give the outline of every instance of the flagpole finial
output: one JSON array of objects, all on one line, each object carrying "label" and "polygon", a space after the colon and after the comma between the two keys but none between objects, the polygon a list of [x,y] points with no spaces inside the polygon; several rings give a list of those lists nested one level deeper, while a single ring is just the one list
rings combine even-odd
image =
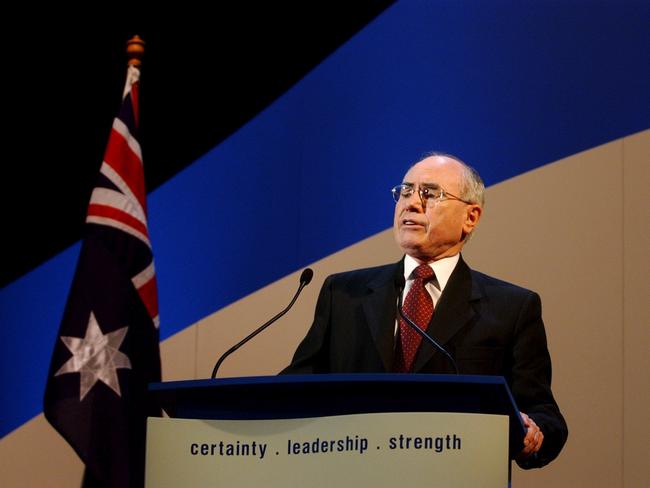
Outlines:
[{"label": "flagpole finial", "polygon": [[145,43],[138,35],[134,35],[132,38],[127,41],[127,49],[128,65],[136,66],[137,67],[141,66],[141,60],[144,54],[144,49]]}]

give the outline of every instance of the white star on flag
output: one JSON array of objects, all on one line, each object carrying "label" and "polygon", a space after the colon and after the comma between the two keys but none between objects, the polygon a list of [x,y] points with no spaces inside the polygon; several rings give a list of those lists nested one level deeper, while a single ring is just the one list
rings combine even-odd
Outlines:
[{"label": "white star on flag", "polygon": [[91,312],[86,332],[84,338],[61,336],[61,339],[73,355],[56,373],[55,376],[70,373],[80,373],[80,402],[99,379],[121,397],[121,392],[116,371],[119,368],[131,369],[131,364],[129,358],[119,350],[129,327],[124,327],[104,335],[92,311]]}]

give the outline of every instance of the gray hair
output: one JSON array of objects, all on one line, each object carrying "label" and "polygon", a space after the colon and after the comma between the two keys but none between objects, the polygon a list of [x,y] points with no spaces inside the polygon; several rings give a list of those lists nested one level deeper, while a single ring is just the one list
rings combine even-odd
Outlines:
[{"label": "gray hair", "polygon": [[460,197],[472,203],[478,204],[483,208],[485,203],[485,188],[484,183],[477,170],[463,161],[458,157],[452,154],[438,151],[431,151],[423,155],[421,159],[417,161],[414,165],[429,157],[445,157],[453,160],[461,164],[463,177],[461,193]]}]

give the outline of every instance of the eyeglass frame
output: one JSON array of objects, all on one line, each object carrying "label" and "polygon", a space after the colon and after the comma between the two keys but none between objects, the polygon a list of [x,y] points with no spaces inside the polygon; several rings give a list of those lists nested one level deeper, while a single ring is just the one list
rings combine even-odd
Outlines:
[{"label": "eyeglass frame", "polygon": [[[473,205],[474,203],[463,199],[447,191],[439,185],[433,183],[429,184],[420,185],[417,190],[418,195],[423,208],[427,208],[430,199],[434,204],[447,200],[457,200],[468,205]],[[402,183],[392,188],[391,191],[395,203],[398,203],[401,198],[410,198],[415,193],[416,185],[409,183]],[[410,190],[410,194],[403,196],[402,193],[402,189],[406,189],[405,188]],[[439,196],[428,195],[432,191],[439,192]]]}]

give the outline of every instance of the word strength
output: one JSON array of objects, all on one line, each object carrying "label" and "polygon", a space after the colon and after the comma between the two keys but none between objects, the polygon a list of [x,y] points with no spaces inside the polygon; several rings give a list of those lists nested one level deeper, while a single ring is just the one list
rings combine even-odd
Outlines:
[{"label": "word strength", "polygon": [[455,434],[451,435],[431,437],[433,436],[407,436],[400,434],[401,435],[389,438],[388,447],[392,450],[431,450],[440,453],[446,450],[461,450],[461,437]]}]

